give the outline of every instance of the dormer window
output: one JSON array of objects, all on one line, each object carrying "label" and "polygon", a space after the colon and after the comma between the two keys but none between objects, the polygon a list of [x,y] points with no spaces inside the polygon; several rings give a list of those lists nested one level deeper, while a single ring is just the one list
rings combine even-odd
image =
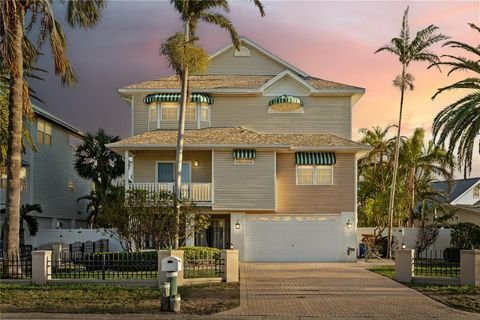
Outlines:
[{"label": "dormer window", "polygon": [[272,99],[269,103],[269,113],[303,113],[303,102],[300,98],[290,95],[283,95]]}]

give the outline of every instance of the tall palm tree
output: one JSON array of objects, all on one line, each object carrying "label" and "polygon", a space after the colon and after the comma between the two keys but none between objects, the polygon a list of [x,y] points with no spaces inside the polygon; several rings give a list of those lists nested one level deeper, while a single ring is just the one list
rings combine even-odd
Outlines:
[{"label": "tall palm tree", "polygon": [[[475,46],[456,41],[448,41],[443,45],[453,48],[458,48],[463,50],[468,54],[472,55],[472,59],[461,56],[445,55],[441,56],[450,58],[450,61],[444,61],[433,64],[436,66],[443,65],[451,67],[448,75],[457,71],[469,71],[473,73],[472,76],[454,83],[445,87],[439,88],[432,98],[433,100],[441,93],[457,89],[466,90],[474,90],[464,97],[449,105],[439,112],[435,118],[433,124],[433,129],[434,139],[443,145],[448,139],[448,150],[452,155],[457,148],[457,156],[460,167],[463,168],[465,178],[471,173],[473,152],[475,147],[475,139],[480,135],[480,45]],[[480,28],[471,22],[470,27],[480,33]],[[480,153],[480,141],[477,147],[479,155]]]},{"label": "tall palm tree", "polygon": [[424,200],[419,198],[420,194],[417,194],[417,183],[421,178],[434,176],[441,177],[445,180],[450,181],[453,177],[454,162],[453,158],[447,151],[430,141],[426,147],[424,143],[425,131],[421,128],[417,128],[414,132],[412,136],[405,139],[402,144],[399,158],[400,168],[404,173],[405,183],[410,204],[410,212],[409,225],[413,226],[415,208],[418,200]]},{"label": "tall palm tree", "polygon": [[399,37],[392,38],[390,43],[378,49],[375,53],[385,51],[393,54],[399,59],[402,68],[401,74],[396,77],[393,82],[394,86],[400,89],[400,104],[396,143],[394,158],[393,173],[388,210],[389,221],[388,232],[388,240],[387,257],[391,258],[391,246],[393,222],[393,216],[398,166],[398,159],[400,144],[400,139],[404,98],[406,89],[414,90],[414,78],[412,74],[408,73],[408,67],[412,62],[421,61],[428,62],[431,64],[439,62],[439,57],[434,53],[429,51],[429,47],[439,42],[448,39],[445,35],[437,33],[438,27],[431,25],[424,29],[418,31],[413,39],[411,40],[408,19],[408,6],[404,13],[402,21],[402,25]]},{"label": "tall palm tree", "polygon": [[[236,48],[239,48],[239,38],[236,30],[229,18],[214,10],[219,9],[228,13],[230,9],[228,0],[211,0],[207,1],[201,0],[170,0],[174,7],[179,13],[184,26],[183,43],[184,48],[189,44],[193,45],[198,39],[196,36],[197,27],[200,21],[212,24],[228,31]],[[175,194],[178,200],[181,196],[181,187],[185,122],[185,112],[190,93],[188,81],[189,77],[189,63],[173,63],[173,64],[182,67],[176,72],[180,74],[181,88],[181,93],[176,154]],[[179,242],[179,215],[180,205],[178,201],[176,203],[177,216],[176,237],[174,244],[174,248],[178,248]],[[265,16],[263,6],[259,0],[253,0],[255,6],[259,9],[261,16]],[[168,58],[172,66],[172,61],[178,61],[178,57],[170,55],[169,54]],[[168,53],[168,50],[162,50],[162,53]],[[173,51],[178,53],[178,49]]]},{"label": "tall palm tree", "polygon": [[[67,45],[65,35],[59,22],[55,19],[52,0],[38,0],[34,1],[14,0],[0,0],[0,59],[3,65],[9,72],[10,79],[9,94],[8,136],[7,173],[7,197],[6,201],[7,225],[4,250],[5,262],[19,257],[19,239],[20,195],[21,183],[20,178],[21,168],[22,117],[25,113],[32,114],[27,82],[24,78],[24,65],[27,69],[35,65],[41,49],[47,40],[49,40],[56,74],[60,76],[64,85],[73,85],[76,79],[75,74],[67,56]],[[67,3],[67,23],[73,27],[89,28],[95,26],[100,20],[105,4],[104,0],[83,1],[79,0],[66,1],[62,0],[63,4]],[[39,27],[31,33],[37,38],[37,47],[26,37],[35,26]]]}]

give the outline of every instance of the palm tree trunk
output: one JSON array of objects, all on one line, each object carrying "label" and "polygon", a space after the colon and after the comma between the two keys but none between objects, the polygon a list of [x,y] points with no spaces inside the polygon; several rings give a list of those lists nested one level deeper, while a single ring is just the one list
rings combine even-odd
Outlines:
[{"label": "palm tree trunk", "polygon": [[[388,231],[387,254],[387,258],[392,258],[392,249],[391,245],[392,241],[392,235],[394,212],[394,206],[396,187],[396,183],[398,168],[398,163],[400,144],[400,139],[402,118],[404,97],[405,89],[405,84],[402,84],[401,91],[400,107],[399,114],[398,127],[396,139],[394,158],[393,174],[390,195],[388,211]],[[406,78],[405,77],[406,71],[406,67],[407,66],[403,65],[402,70],[402,79]]]},{"label": "palm tree trunk", "polygon": [[[184,143],[185,121],[185,114],[189,93],[188,83],[189,71],[187,65],[182,72],[181,79],[181,101],[179,113],[179,117],[176,152],[176,161],[175,192],[175,236],[173,248],[176,249],[179,247],[180,219],[180,204],[179,200],[181,196],[182,169],[183,163],[183,147]],[[185,40],[189,41],[189,22],[185,21]]]},{"label": "palm tree trunk", "polygon": [[[23,54],[22,50],[23,34],[23,27],[24,13],[19,4],[12,28],[14,57],[13,66],[11,73],[9,104],[9,114],[7,152],[6,164],[7,168],[6,226],[4,253],[4,258],[7,263],[19,257],[20,212],[21,174],[21,158],[23,102]],[[11,272],[18,273],[18,270],[13,270],[14,266],[3,268]]]}]

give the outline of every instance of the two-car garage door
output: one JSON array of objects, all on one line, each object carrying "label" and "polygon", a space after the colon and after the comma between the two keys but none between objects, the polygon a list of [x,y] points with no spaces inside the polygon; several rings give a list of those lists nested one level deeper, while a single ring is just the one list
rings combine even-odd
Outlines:
[{"label": "two-car garage door", "polygon": [[247,215],[245,229],[245,261],[339,261],[341,257],[342,232],[340,215]]}]

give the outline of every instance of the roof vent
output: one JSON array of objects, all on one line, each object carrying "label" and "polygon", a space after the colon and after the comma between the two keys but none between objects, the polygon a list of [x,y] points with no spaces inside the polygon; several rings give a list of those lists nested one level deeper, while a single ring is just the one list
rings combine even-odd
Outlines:
[{"label": "roof vent", "polygon": [[241,46],[239,50],[235,50],[235,57],[249,57],[250,55],[250,51],[247,47]]}]

